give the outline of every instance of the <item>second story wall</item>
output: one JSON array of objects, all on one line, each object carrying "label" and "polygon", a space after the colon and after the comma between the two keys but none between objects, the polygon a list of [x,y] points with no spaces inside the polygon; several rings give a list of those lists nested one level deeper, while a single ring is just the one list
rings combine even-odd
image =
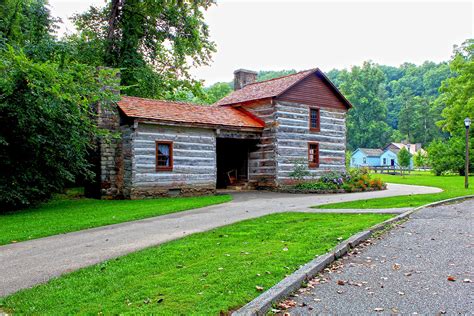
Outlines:
[{"label": "second story wall", "polygon": [[275,114],[276,124],[276,149],[277,171],[277,180],[279,184],[284,184],[292,180],[290,175],[299,161],[308,164],[309,160],[308,152],[310,143],[316,143],[319,147],[319,166],[315,167],[308,166],[312,176],[319,176],[328,171],[345,171],[346,128],[345,124],[346,110],[333,108],[319,107],[320,115],[320,131],[310,131],[309,122],[310,106],[305,104],[283,101],[277,101],[275,106],[276,110]]}]

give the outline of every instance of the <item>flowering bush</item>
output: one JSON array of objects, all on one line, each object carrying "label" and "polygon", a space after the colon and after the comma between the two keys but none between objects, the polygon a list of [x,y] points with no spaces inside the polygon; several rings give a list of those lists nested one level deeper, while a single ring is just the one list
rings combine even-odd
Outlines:
[{"label": "flowering bush", "polygon": [[347,192],[362,191],[373,189],[379,190],[384,189],[386,185],[378,178],[372,178],[367,168],[362,168],[360,169],[351,169],[347,172],[328,172],[324,174],[317,180],[297,184],[293,187],[298,190],[309,191],[339,190],[343,190]]}]

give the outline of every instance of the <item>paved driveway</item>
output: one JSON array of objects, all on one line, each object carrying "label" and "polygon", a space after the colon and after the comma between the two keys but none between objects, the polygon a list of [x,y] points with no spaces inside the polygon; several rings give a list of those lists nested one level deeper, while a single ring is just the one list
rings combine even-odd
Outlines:
[{"label": "paved driveway", "polygon": [[[340,314],[363,315],[378,313],[388,314],[417,315],[472,315],[474,311],[474,260],[474,200],[469,200],[462,203],[422,209],[411,216],[408,222],[391,231],[373,244],[367,246],[358,253],[336,263],[336,268],[330,273],[324,273],[319,279],[327,282],[320,284],[314,284],[314,288],[294,299],[299,305],[289,311],[291,315],[300,315],[317,314],[336,315]],[[450,282],[449,276],[453,277]]]},{"label": "paved driveway", "polygon": [[[389,184],[388,189],[383,191],[330,195],[285,194],[259,191],[235,193],[233,202],[141,220],[69,233],[13,244],[0,247],[0,296],[4,296],[19,290],[48,280],[53,277],[112,258],[198,232],[202,232],[214,228],[247,219],[254,218],[273,213],[288,211],[319,212],[309,206],[336,202],[357,200],[371,198],[413,194],[434,193],[442,191],[436,188],[429,187]],[[394,209],[389,212],[401,212]]]}]

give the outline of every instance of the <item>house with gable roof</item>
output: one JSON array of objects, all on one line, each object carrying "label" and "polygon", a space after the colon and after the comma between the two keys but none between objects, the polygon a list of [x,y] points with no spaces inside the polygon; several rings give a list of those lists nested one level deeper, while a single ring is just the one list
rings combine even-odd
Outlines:
[{"label": "house with gable roof", "polygon": [[257,72],[240,69],[234,72],[234,92],[210,106],[123,96],[113,108],[99,108],[99,126],[121,134],[119,139],[100,143],[96,161],[97,178],[88,191],[93,195],[104,198],[139,198],[160,196],[193,195],[214,193],[216,189],[238,184],[247,187],[277,187],[291,181],[291,173],[298,163],[304,162],[312,176],[318,176],[327,171],[345,171],[346,130],[346,114],[352,105],[331,82],[321,70],[317,68],[261,82],[256,82]]},{"label": "house with gable roof", "polygon": [[406,148],[411,155],[410,165],[409,168],[412,169],[414,165],[413,161],[413,157],[417,152],[421,152],[422,154],[426,154],[426,151],[422,148],[420,143],[413,144],[407,143],[390,143],[382,148],[371,149],[367,148],[359,148],[352,153],[351,157],[350,166],[353,167],[399,167],[398,160],[398,153],[402,148]]}]

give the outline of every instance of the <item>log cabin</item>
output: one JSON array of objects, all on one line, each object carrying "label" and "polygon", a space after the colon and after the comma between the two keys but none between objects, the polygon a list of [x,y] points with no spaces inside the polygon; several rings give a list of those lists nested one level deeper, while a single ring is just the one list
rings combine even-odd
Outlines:
[{"label": "log cabin", "polygon": [[218,188],[276,188],[292,182],[291,173],[297,164],[305,164],[313,177],[317,177],[327,171],[345,171],[346,129],[346,114],[352,105],[331,82],[323,72],[317,68],[257,83],[257,72],[241,69],[234,71],[234,91],[214,104],[209,106],[124,96],[114,107],[99,109],[99,125],[121,136],[106,142],[99,142],[96,164],[96,182],[87,190],[93,195],[103,198],[122,198],[133,199],[162,196],[189,196],[215,193]]}]

